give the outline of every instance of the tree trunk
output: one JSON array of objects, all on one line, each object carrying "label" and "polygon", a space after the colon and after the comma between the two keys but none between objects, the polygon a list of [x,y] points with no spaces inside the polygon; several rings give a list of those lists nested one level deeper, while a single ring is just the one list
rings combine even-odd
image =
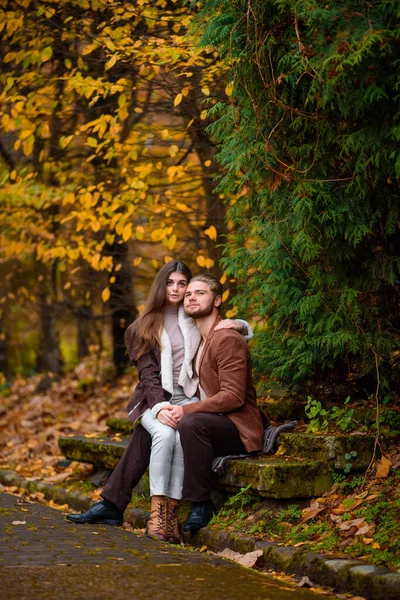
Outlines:
[{"label": "tree trunk", "polygon": [[56,329],[56,308],[53,302],[52,296],[49,290],[49,284],[47,280],[45,275],[41,282],[38,295],[39,307],[40,329],[40,336],[39,347],[37,352],[36,367],[38,371],[44,372],[61,373],[62,369],[63,363],[59,346],[58,335]]},{"label": "tree trunk", "polygon": [[86,305],[82,305],[78,307],[77,314],[77,321],[78,337],[77,341],[78,345],[78,356],[80,360],[84,358],[89,355],[89,350],[91,334],[91,329],[90,325],[92,316],[92,311],[91,306]]},{"label": "tree trunk", "polygon": [[132,266],[130,265],[128,245],[115,243],[107,248],[109,254],[113,256],[114,265],[121,265],[118,271],[114,272],[115,282],[110,285],[110,299],[109,303],[112,313],[113,361],[118,375],[121,374],[130,363],[126,354],[125,343],[125,332],[127,328],[137,316],[137,312],[134,300],[134,290],[133,281],[134,271]]},{"label": "tree trunk", "polygon": [[5,320],[1,318],[0,323],[0,372],[7,378],[9,375],[9,352],[8,337],[5,326]]}]

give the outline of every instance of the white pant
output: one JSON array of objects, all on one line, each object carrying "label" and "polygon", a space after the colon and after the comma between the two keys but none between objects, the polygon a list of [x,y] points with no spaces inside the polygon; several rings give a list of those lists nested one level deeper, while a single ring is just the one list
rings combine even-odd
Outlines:
[{"label": "white pant", "polygon": [[[150,495],[161,495],[176,499],[181,499],[182,493],[184,470],[183,452],[178,431],[162,423],[152,415],[151,410],[147,409],[141,418],[141,423],[151,436],[152,443],[149,470],[150,488]],[[188,398],[184,395],[182,388],[176,388],[171,399],[171,404],[180,405],[198,401],[198,397]]]}]

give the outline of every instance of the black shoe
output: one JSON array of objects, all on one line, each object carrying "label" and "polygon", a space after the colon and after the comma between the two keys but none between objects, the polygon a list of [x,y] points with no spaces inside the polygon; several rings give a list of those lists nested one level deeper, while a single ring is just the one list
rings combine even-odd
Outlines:
[{"label": "black shoe", "polygon": [[191,511],[187,520],[183,527],[183,531],[195,531],[200,529],[206,526],[211,520],[213,516],[215,509],[214,503],[210,500],[203,502],[193,502]]},{"label": "black shoe", "polygon": [[123,512],[116,506],[108,500],[103,500],[91,506],[86,512],[80,514],[70,514],[66,515],[66,519],[74,523],[82,524],[97,523],[104,523],[110,525],[122,525],[123,521]]}]

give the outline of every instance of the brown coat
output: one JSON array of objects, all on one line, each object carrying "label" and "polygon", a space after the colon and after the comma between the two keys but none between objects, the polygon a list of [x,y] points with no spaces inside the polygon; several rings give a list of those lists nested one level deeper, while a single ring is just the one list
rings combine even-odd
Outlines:
[{"label": "brown coat", "polygon": [[160,350],[157,348],[146,353],[137,360],[134,360],[134,354],[135,342],[132,328],[128,328],[126,338],[129,356],[132,362],[137,368],[139,377],[139,381],[130,399],[127,407],[129,420],[133,423],[144,413],[147,408],[151,408],[161,402],[169,401],[172,395],[162,388],[160,375],[161,367]]},{"label": "brown coat", "polygon": [[246,341],[238,332],[232,329],[223,329],[219,331],[213,331],[216,325],[221,319],[219,316],[213,325],[206,341],[200,362],[199,369],[200,384],[208,399],[182,406],[184,414],[198,413],[223,413],[234,423],[238,430],[243,443],[248,452],[258,451],[262,449],[263,425],[260,412],[256,402],[256,392],[253,384],[250,355]]}]

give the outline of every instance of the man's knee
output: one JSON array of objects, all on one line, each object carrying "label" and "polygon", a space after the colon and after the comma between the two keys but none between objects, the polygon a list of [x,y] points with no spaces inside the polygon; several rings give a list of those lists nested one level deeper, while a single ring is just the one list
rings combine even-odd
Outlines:
[{"label": "man's knee", "polygon": [[180,421],[178,427],[178,431],[181,438],[185,438],[192,435],[197,431],[202,431],[205,429],[204,418],[204,414],[195,413],[197,414],[192,414],[184,415]]}]

